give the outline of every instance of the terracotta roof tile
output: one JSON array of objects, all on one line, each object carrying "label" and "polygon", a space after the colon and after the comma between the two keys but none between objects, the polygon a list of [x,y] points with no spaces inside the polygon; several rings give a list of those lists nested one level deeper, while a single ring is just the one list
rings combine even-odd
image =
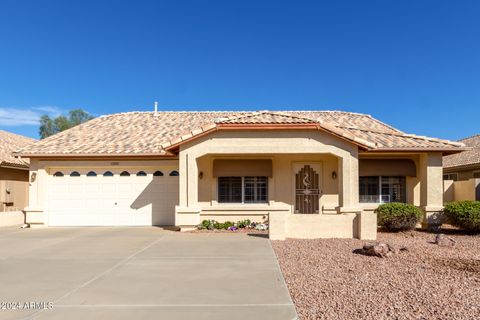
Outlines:
[{"label": "terracotta roof tile", "polygon": [[460,153],[447,156],[443,157],[443,164],[445,168],[449,168],[453,167],[473,165],[477,164],[480,165],[480,134],[460,140],[458,140],[466,145],[466,146],[471,147],[471,150],[465,151]]},{"label": "terracotta roof tile", "polygon": [[165,149],[208,131],[214,129],[219,125],[232,124],[279,124],[317,124],[321,128],[349,140],[360,144],[369,149],[415,148],[450,149],[455,151],[462,145],[444,140],[408,135],[377,120],[368,115],[346,112],[334,111],[259,111],[255,112],[138,112],[121,113],[103,116],[40,141],[22,150],[19,154],[26,155],[145,155],[149,154],[162,155],[169,154]]},{"label": "terracotta roof tile", "polygon": [[19,159],[14,157],[13,153],[19,149],[31,144],[37,140],[23,136],[0,130],[0,166],[9,166],[23,168],[28,168],[28,159]]}]

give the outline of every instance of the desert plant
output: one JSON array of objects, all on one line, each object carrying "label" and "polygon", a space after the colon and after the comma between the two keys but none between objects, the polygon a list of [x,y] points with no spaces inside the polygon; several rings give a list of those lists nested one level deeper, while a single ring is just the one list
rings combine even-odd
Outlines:
[{"label": "desert plant", "polygon": [[455,202],[452,202],[445,205],[444,212],[449,219],[452,224],[463,229],[471,232],[480,233],[480,201],[459,201]]},{"label": "desert plant", "polygon": [[213,224],[213,228],[216,229],[225,229],[224,227],[224,223],[222,223],[215,221]]},{"label": "desert plant", "polygon": [[234,226],[234,223],[230,221],[225,221],[223,224],[223,228],[225,229],[229,229],[227,228]]},{"label": "desert plant", "polygon": [[240,228],[245,228],[249,226],[251,222],[249,219],[244,219],[246,220],[241,220],[237,222],[237,227]]},{"label": "desert plant", "polygon": [[422,211],[418,208],[413,205],[409,204],[401,203],[387,203],[385,204],[381,204],[375,211],[378,217],[378,225],[383,227],[389,231],[395,231],[410,230],[414,229],[416,225],[420,220],[422,216]]}]

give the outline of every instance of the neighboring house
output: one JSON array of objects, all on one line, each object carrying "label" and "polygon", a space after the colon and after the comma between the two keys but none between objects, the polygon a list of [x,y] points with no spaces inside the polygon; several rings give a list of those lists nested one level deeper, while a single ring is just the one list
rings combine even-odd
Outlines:
[{"label": "neighboring house", "polygon": [[20,148],[22,148],[36,141],[33,139],[7,132],[0,130],[0,212],[13,211],[18,211],[23,210],[28,203],[28,189],[29,165],[28,160],[15,158],[12,153]]},{"label": "neighboring house", "polygon": [[463,143],[471,149],[457,154],[448,155],[443,158],[443,164],[444,168],[443,173],[443,178],[445,181],[445,202],[465,200],[480,200],[480,135],[476,135],[471,137],[460,140],[459,142]]},{"label": "neighboring house", "polygon": [[407,202],[421,207],[425,211],[424,225],[436,223],[443,204],[442,171],[442,156],[464,151],[464,144],[449,141],[406,134],[367,115],[333,111],[296,111],[276,112],[132,112],[103,116],[40,141],[16,153],[30,159],[30,202],[26,212],[30,226],[175,225],[188,230],[206,219],[235,221],[247,218],[255,221],[270,220],[270,239],[332,237],[375,239],[377,226],[373,210],[382,202]]},{"label": "neighboring house", "polygon": [[443,158],[444,174],[444,180],[465,181],[474,178],[480,178],[480,135],[476,135],[471,137],[460,140],[459,141],[472,149],[456,154],[448,155]]}]

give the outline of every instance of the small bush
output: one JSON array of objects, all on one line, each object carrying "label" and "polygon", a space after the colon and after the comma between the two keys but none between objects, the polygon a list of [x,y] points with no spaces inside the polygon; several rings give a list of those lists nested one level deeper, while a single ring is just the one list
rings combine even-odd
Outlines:
[{"label": "small bush", "polygon": [[223,225],[224,229],[228,229],[229,227],[234,226],[234,223],[230,221],[227,221],[223,223]]},{"label": "small bush", "polygon": [[237,222],[238,229],[239,228],[245,228],[249,226],[251,222],[249,219],[245,219],[247,220],[242,220]]},{"label": "small bush", "polygon": [[216,229],[224,229],[224,224],[219,222],[216,222],[216,220],[213,224],[213,228]]},{"label": "small bush", "polygon": [[410,230],[414,229],[416,225],[422,217],[422,211],[418,208],[413,205],[409,204],[399,203],[387,203],[379,206],[375,211],[378,216],[378,225],[383,227],[390,231],[397,231]]},{"label": "small bush", "polygon": [[459,201],[457,202],[452,202],[445,205],[444,212],[447,216],[452,224],[463,229],[467,231],[478,233],[480,232],[480,201]]}]

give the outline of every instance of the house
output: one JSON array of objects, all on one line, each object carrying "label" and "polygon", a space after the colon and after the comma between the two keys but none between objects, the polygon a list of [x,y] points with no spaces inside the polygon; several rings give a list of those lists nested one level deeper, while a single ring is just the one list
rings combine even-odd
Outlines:
[{"label": "house", "polygon": [[459,142],[463,143],[471,149],[457,154],[447,155],[443,158],[443,176],[445,187],[445,202],[465,200],[480,200],[480,134],[460,140]]},{"label": "house", "polygon": [[30,159],[30,201],[25,215],[30,226],[46,226],[175,225],[185,229],[192,228],[205,219],[234,221],[247,218],[253,221],[269,220],[271,239],[333,237],[376,239],[376,216],[372,211],[382,202],[407,202],[421,207],[425,211],[424,225],[435,224],[443,205],[442,156],[466,150],[461,143],[407,134],[364,114],[334,111],[260,111],[256,112],[131,112],[103,116],[40,141],[19,151],[16,155]]},{"label": "house", "polygon": [[29,165],[27,159],[18,159],[12,155],[13,152],[34,142],[36,140],[0,130],[0,226],[23,223],[23,215],[20,211],[24,209],[27,205],[28,199],[28,189]]},{"label": "house", "polygon": [[444,180],[463,181],[475,178],[480,179],[480,134],[463,139],[459,141],[472,149],[459,153],[445,156],[443,159],[444,173]]}]

